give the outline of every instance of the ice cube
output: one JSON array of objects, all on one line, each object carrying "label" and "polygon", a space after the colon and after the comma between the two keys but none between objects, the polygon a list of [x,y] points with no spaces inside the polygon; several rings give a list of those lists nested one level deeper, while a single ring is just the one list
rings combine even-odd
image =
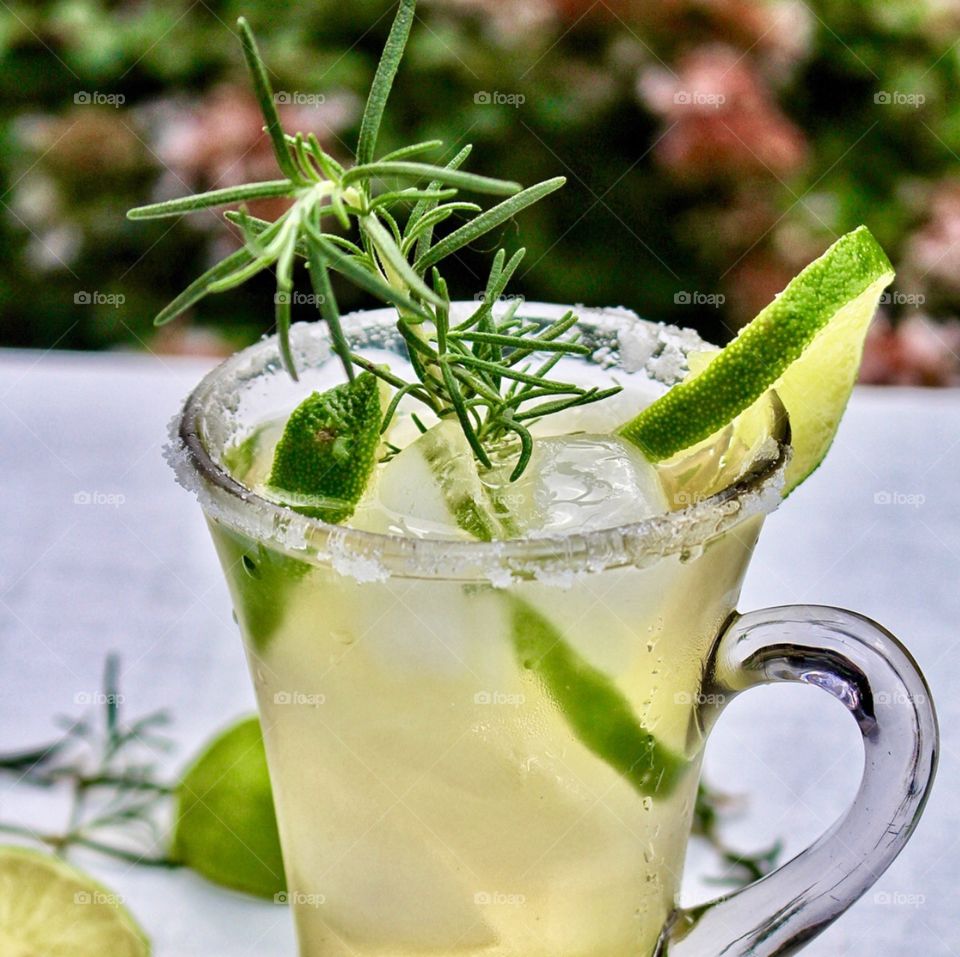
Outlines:
[{"label": "ice cube", "polygon": [[384,466],[349,523],[355,527],[418,537],[483,538],[543,537],[614,527],[668,511],[667,501],[656,471],[636,448],[616,435],[583,433],[536,438],[531,461],[518,481],[508,481],[516,460],[516,450],[511,449],[499,467],[480,476],[471,449],[455,421],[446,420],[422,435]]},{"label": "ice cube", "polygon": [[511,508],[525,535],[536,537],[559,535],[620,526],[667,512],[668,504],[656,470],[634,446],[617,436],[608,434],[578,434],[543,438],[536,440],[531,461],[523,476],[501,496]]},{"label": "ice cube", "polygon": [[353,527],[417,537],[434,537],[466,539],[503,537],[479,476],[472,451],[458,423],[453,420],[444,420],[412,442],[384,466],[360,503],[350,523]]}]

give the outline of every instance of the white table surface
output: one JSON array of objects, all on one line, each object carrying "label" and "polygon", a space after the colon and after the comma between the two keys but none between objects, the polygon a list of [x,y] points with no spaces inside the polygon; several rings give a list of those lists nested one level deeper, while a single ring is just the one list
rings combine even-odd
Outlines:
[{"label": "white table surface", "polygon": [[[78,713],[77,697],[98,692],[104,656],[113,649],[122,655],[124,705],[137,715],[163,707],[173,713],[177,751],[170,764],[171,775],[214,731],[253,708],[253,698],[227,595],[198,507],[177,485],[160,455],[168,421],[209,362],[130,355],[0,353],[0,752],[42,743],[55,736],[53,716]],[[855,608],[884,623],[910,647],[928,676],[938,706],[943,736],[941,771],[930,804],[913,842],[867,897],[803,952],[814,957],[893,955],[960,956],[960,633],[960,392],[859,389],[826,464],[768,522],[746,584],[741,609],[793,602],[819,602]],[[838,704],[811,688],[782,687],[760,689],[738,699],[723,717],[707,749],[706,774],[713,786],[747,796],[746,811],[725,829],[730,842],[756,850],[783,836],[789,855],[799,851],[831,823],[853,796],[862,764],[856,728]],[[157,957],[293,957],[294,941],[287,909],[220,890],[188,871],[156,872],[89,856],[77,859],[123,897],[151,935]],[[59,795],[39,795],[0,776],[0,818],[56,827],[65,807]],[[688,904],[716,893],[697,876],[718,866],[705,851],[692,851],[683,898]],[[120,504],[76,504],[75,494],[123,497]],[[913,498],[914,504],[876,504],[880,491]]]}]

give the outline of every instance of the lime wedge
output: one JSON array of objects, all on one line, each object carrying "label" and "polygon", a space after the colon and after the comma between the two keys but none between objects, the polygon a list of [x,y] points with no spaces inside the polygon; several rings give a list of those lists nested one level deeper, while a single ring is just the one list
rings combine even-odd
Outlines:
[{"label": "lime wedge", "polygon": [[216,738],[187,772],[178,788],[177,820],[172,851],[175,858],[217,884],[260,897],[273,898],[285,891],[284,871],[272,793],[259,721],[254,717],[241,721]]},{"label": "lime wedge", "polygon": [[729,343],[702,367],[619,429],[620,434],[636,444],[652,462],[663,461],[717,433],[763,396],[768,389],[775,388],[789,413],[794,453],[787,472],[785,494],[797,486],[820,464],[832,441],[856,379],[866,332],[884,288],[892,281],[894,273],[887,257],[868,229],[862,226],[842,237],[790,282],[784,291]]},{"label": "lime wedge", "polygon": [[758,474],[765,474],[781,457],[782,447],[790,445],[791,437],[788,414],[776,390],[768,390],[761,398],[727,425],[704,441],[652,466],[657,473],[670,510],[682,509],[723,491]]},{"label": "lime wedge", "polygon": [[566,641],[558,629],[529,604],[514,596],[506,594],[511,606],[511,628],[515,651],[522,667],[537,675],[572,732],[583,745],[622,776],[643,796],[667,797],[674,789],[689,767],[683,756],[668,749],[640,724],[629,702],[610,678],[583,659]]},{"label": "lime wedge", "polygon": [[118,897],[80,871],[59,859],[24,847],[0,847],[0,953],[5,957],[142,957],[151,953],[148,940]]},{"label": "lime wedge", "polygon": [[269,492],[278,502],[306,515],[333,523],[342,522],[352,514],[373,471],[380,442],[381,400],[379,381],[372,373],[367,372],[348,382],[321,393],[314,393],[298,406],[290,416],[277,446],[269,482]]}]

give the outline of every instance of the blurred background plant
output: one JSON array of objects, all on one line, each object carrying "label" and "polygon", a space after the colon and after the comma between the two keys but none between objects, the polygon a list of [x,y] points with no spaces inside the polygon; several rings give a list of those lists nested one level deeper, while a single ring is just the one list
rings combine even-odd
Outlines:
[{"label": "blurred background plant", "polygon": [[[695,327],[722,343],[839,234],[865,221],[889,251],[899,273],[870,337],[863,375],[867,381],[935,385],[960,384],[960,2],[954,0],[447,0],[423,0],[382,139],[383,150],[414,139],[443,138],[449,156],[465,141],[476,143],[470,169],[528,183],[563,173],[568,187],[520,217],[528,257],[516,288],[530,299],[631,306],[646,317]],[[389,0],[4,0],[0,5],[0,140],[0,345],[47,348],[148,348],[156,352],[223,353],[268,331],[273,317],[272,279],[205,300],[183,321],[155,331],[151,317],[193,277],[236,245],[236,236],[217,214],[133,224],[123,217],[130,206],[276,175],[232,25],[243,12],[258,34],[287,128],[313,132],[341,159],[355,136],[359,109],[390,21]],[[478,261],[465,254],[452,275],[454,294],[468,299],[482,290]],[[360,293],[339,288],[344,308],[365,306]],[[250,211],[270,219],[278,201],[264,201]],[[294,302],[294,318],[313,318],[313,306]]]}]

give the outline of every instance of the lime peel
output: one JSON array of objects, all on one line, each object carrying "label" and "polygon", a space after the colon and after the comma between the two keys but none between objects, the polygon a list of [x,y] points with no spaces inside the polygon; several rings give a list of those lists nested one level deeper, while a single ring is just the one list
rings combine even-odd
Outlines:
[{"label": "lime peel", "polygon": [[314,392],[291,413],[276,449],[269,484],[270,497],[300,513],[332,523],[342,522],[351,516],[367,485],[376,463],[382,417],[382,399],[380,382],[372,373],[366,372],[354,379],[321,393]]},{"label": "lime peel", "polygon": [[587,662],[568,644],[559,630],[530,605],[515,595],[506,595],[510,607],[512,635],[516,654],[523,668],[537,675],[573,734],[585,747],[621,776],[643,797],[665,798],[672,793],[688,771],[690,765],[683,755],[669,749],[639,722],[629,701],[610,678]]},{"label": "lime peel", "polygon": [[795,451],[787,475],[785,495],[817,467],[831,443],[856,378],[865,335],[883,289],[893,280],[894,271],[886,255],[865,225],[845,235],[793,279],[782,293],[701,369],[676,386],[619,429],[619,433],[638,446],[651,461],[660,462],[712,436],[757,401],[769,388],[776,388],[789,412]]}]

